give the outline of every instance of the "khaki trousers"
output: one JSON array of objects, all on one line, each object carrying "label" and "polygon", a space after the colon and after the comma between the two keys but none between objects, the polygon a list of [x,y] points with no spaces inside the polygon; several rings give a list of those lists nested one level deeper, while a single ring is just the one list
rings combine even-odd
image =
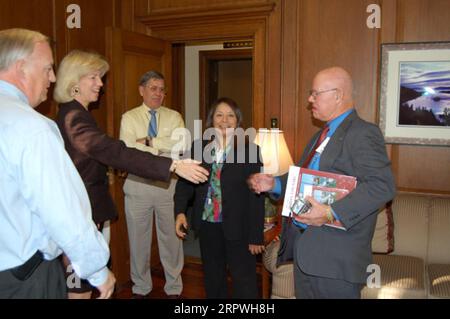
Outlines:
[{"label": "khaki trousers", "polygon": [[176,236],[175,229],[174,206],[173,197],[176,183],[176,179],[171,179],[170,183],[157,182],[151,181],[129,174],[124,185],[125,201],[125,208],[130,248],[130,262],[131,278],[133,282],[132,293],[146,295],[153,289],[150,265],[153,223],[153,215],[155,219],[159,253],[165,276],[166,281],[164,289],[167,295],[180,295],[183,288],[181,274],[184,262],[183,248],[182,241]]}]

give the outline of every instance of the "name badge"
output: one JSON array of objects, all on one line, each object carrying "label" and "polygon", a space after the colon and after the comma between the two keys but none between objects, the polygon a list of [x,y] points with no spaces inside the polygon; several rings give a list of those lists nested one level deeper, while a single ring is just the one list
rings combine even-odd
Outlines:
[{"label": "name badge", "polygon": [[323,151],[328,143],[330,139],[330,137],[327,137],[320,145],[316,150],[317,153],[322,154]]}]

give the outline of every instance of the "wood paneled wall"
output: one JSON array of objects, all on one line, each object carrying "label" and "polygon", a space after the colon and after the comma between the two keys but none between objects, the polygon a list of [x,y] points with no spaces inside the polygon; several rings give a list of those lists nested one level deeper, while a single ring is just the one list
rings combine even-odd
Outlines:
[{"label": "wood paneled wall", "polygon": [[[0,19],[0,29],[17,27],[26,28],[37,30],[52,38],[55,57],[55,71],[58,64],[67,53],[74,49],[82,49],[95,51],[105,56],[105,27],[110,26],[115,26],[117,21],[116,16],[120,9],[120,1],[114,0],[98,0],[94,1],[84,0],[1,0]],[[69,29],[66,25],[66,19],[69,14],[65,11],[70,4],[79,4],[81,11],[81,29]],[[38,111],[51,118],[55,118],[57,111],[57,105],[52,100],[52,91],[50,91],[47,102],[43,103],[38,107]],[[107,112],[105,99],[101,99],[99,104],[93,112],[95,118],[102,129],[106,130],[106,116]]]},{"label": "wood paneled wall", "polygon": [[[368,121],[377,122],[379,90],[380,43],[388,42],[450,41],[450,0],[278,0],[265,31],[266,43],[266,57],[262,65],[265,69],[265,98],[264,120],[267,126],[271,117],[277,117],[281,126],[286,132],[287,141],[295,159],[299,159],[302,149],[319,124],[312,122],[307,106],[307,92],[314,74],[322,68],[334,65],[340,65],[348,69],[354,76],[357,108],[361,116]],[[121,26],[125,29],[150,34],[151,30],[141,23],[139,18],[152,13],[213,8],[220,11],[220,6],[239,5],[243,3],[260,3],[265,1],[243,0],[95,0],[1,0],[0,28],[21,27],[36,29],[54,38],[57,62],[73,48],[90,49],[105,53],[104,30],[106,26]],[[404,189],[438,192],[450,192],[450,151],[448,147],[433,147],[394,145],[389,147],[398,186]],[[69,30],[65,25],[67,4],[78,3],[82,11],[82,28]],[[367,6],[373,3],[379,4],[382,9],[382,29],[367,29]],[[93,112],[102,129],[106,127],[105,108],[103,100],[98,110]],[[56,106],[49,101],[38,108],[41,112],[51,117],[56,114]]]},{"label": "wood paneled wall", "polygon": [[[299,159],[302,150],[310,136],[318,129],[318,123],[313,123],[307,108],[307,92],[315,72],[330,65],[340,65],[348,69],[354,76],[357,107],[359,114],[368,121],[377,122],[379,90],[380,43],[388,42],[450,41],[450,0],[279,0],[270,16],[266,31],[266,56],[263,64],[265,68],[265,98],[264,120],[267,126],[273,116],[279,118],[280,127],[285,130],[288,144],[295,160]],[[243,3],[236,0],[221,1],[217,0],[94,0],[1,0],[0,28],[21,27],[36,29],[51,36],[55,40],[56,62],[60,61],[65,54],[74,48],[89,49],[105,54],[105,26],[121,26],[126,29],[149,34],[149,30],[138,19],[152,12],[184,9],[191,10]],[[434,147],[394,145],[388,146],[398,184],[401,189],[450,193],[450,149],[446,147]],[[82,11],[82,29],[70,29],[65,26],[67,4],[78,3]],[[373,3],[379,4],[382,9],[382,29],[367,29],[367,6]],[[106,111],[103,100],[94,115],[102,128],[106,127]],[[56,114],[56,105],[48,101],[39,107],[39,111],[51,117]],[[247,0],[248,4],[262,1]]]},{"label": "wood paneled wall", "polygon": [[[283,121],[296,121],[295,129],[294,158],[299,159],[304,148],[309,139],[321,123],[311,120],[307,99],[313,77],[320,70],[335,65],[341,66],[348,70],[354,79],[356,96],[355,95],[357,110],[361,117],[372,122],[375,118],[376,78],[377,70],[377,31],[366,28],[366,7],[374,0],[318,1],[311,0],[303,1],[290,1],[285,3],[295,7],[295,15],[288,10],[286,12],[289,16],[286,23],[290,20],[295,25],[296,37],[293,37],[297,44],[297,64],[296,68],[297,88],[297,103],[294,107],[296,117],[290,116],[291,105],[283,105]],[[290,65],[282,65],[282,69],[289,69]],[[289,55],[289,49],[285,54]],[[342,2],[346,3],[345,7]]]},{"label": "wood paneled wall", "polygon": [[54,0],[1,0],[0,5],[0,29],[13,28],[28,28],[37,30],[47,35],[52,36],[54,30],[53,25],[54,11],[53,4]]},{"label": "wood paneled wall", "polygon": [[[282,60],[290,63],[281,63],[282,75],[282,100],[280,116],[283,130],[285,129],[289,147],[293,151],[295,160],[299,159],[302,150],[311,136],[318,128],[318,123],[311,121],[310,113],[307,109],[307,93],[314,74],[321,69],[334,65],[344,66],[354,77],[356,107],[360,115],[366,120],[377,123],[378,115],[380,68],[380,44],[387,42],[407,42],[450,41],[450,1],[446,0],[435,1],[417,0],[368,0],[282,0]],[[388,145],[397,184],[400,190],[450,194],[450,148],[397,145]],[[366,11],[367,6],[372,3],[379,4],[382,10],[382,29],[369,29],[366,25],[366,20],[369,15]],[[292,81],[298,81],[295,89]]]},{"label": "wood paneled wall", "polygon": [[[54,37],[54,28],[53,24],[55,12],[53,6],[53,0],[1,0],[0,7],[0,29],[15,28],[27,28],[36,30],[50,37]],[[49,90],[49,99],[38,107],[39,112],[51,117],[55,114],[56,105],[52,101],[51,96],[53,91]]]},{"label": "wood paneled wall", "polygon": [[[85,0],[55,0],[55,37],[57,45],[56,48],[57,61],[61,61],[64,56],[73,49],[78,49],[91,51],[95,51],[105,56],[105,28],[108,26],[115,26],[115,11],[116,1],[110,0],[99,0],[95,1]],[[81,11],[81,29],[68,29],[66,26],[66,7],[71,4],[79,4]],[[103,96],[99,101],[98,105],[93,106],[92,113],[100,127],[107,132],[107,119],[106,100]],[[103,79],[107,81],[109,74]],[[106,84],[103,89],[105,91]]]},{"label": "wood paneled wall", "polygon": [[[277,117],[281,127],[286,133],[287,142],[295,160],[299,159],[303,149],[312,134],[319,129],[320,123],[312,120],[308,109],[307,94],[315,73],[321,69],[335,65],[344,66],[354,77],[356,106],[360,116],[369,121],[377,123],[378,115],[380,68],[380,44],[388,42],[450,41],[450,0],[278,0],[265,30],[266,43],[265,70],[264,123],[268,126],[272,117]],[[400,190],[450,194],[450,149],[446,147],[430,147],[403,145],[387,145],[391,159],[398,186]],[[151,29],[145,27],[139,21],[139,17],[166,12],[178,12],[182,10],[203,10],[219,6],[240,5],[241,1],[175,0],[129,0],[124,5],[123,14],[135,13],[135,19],[123,18],[133,30],[151,34]],[[382,27],[378,29],[368,29],[366,22],[369,15],[366,10],[369,4],[377,4],[381,6]],[[249,0],[245,3],[260,3],[265,1]]]},{"label": "wood paneled wall", "polygon": [[[264,78],[264,93],[261,97],[264,105],[256,105],[263,114],[263,121],[268,128],[272,116],[278,118],[280,126],[285,132],[287,142],[295,161],[299,160],[302,150],[313,133],[319,129],[321,123],[313,122],[307,106],[307,94],[314,74],[322,68],[339,65],[349,70],[354,77],[357,110],[364,119],[377,123],[380,73],[380,44],[384,42],[450,41],[450,0],[275,0],[276,4],[258,34],[258,45],[264,45],[262,59],[254,66]],[[268,0],[97,0],[0,0],[0,28],[23,27],[38,30],[53,37],[57,63],[71,50],[75,48],[95,50],[105,55],[105,27],[112,26],[150,35],[153,31],[142,23],[141,18],[151,13],[161,14],[183,10],[187,12],[204,11],[211,9],[220,11],[222,6],[228,10],[234,5],[240,10],[247,5],[258,5],[274,2]],[[450,194],[450,148],[397,145],[388,145],[388,151],[391,157],[398,188],[403,190]],[[68,30],[65,25],[67,4],[80,4],[82,16],[82,28]],[[367,29],[367,6],[374,3],[382,7],[382,29]],[[94,114],[101,128],[107,131],[107,113],[104,98]],[[44,114],[54,118],[57,106],[49,101],[38,108]],[[230,24],[235,28],[246,28],[245,24],[235,24],[230,16]]]}]

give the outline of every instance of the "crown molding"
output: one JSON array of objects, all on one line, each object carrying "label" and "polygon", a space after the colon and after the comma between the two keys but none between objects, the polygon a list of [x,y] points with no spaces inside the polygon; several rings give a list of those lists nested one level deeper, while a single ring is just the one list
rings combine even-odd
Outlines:
[{"label": "crown molding", "polygon": [[197,6],[178,8],[172,8],[153,10],[149,15],[137,17],[139,21],[151,29],[156,30],[163,28],[170,28],[196,25],[214,22],[233,21],[238,21],[244,19],[266,19],[274,9],[277,1],[265,1],[267,0],[249,3],[219,4],[204,6]]}]

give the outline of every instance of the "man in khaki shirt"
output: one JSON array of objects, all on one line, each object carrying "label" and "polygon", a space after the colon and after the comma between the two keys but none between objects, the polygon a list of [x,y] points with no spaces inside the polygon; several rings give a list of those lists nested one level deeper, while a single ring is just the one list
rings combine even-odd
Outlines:
[{"label": "man in khaki shirt", "polygon": [[[176,181],[173,177],[169,184],[145,179],[129,174],[124,184],[125,202],[125,208],[130,248],[130,258],[131,278],[133,282],[132,290],[135,298],[145,297],[152,291],[152,283],[150,265],[153,219],[155,214],[158,245],[161,262],[164,269],[166,281],[164,289],[169,298],[179,297],[183,289],[181,275],[184,261],[182,241],[175,234],[173,197]],[[171,152],[178,140],[171,138],[173,132],[177,129],[184,128],[184,121],[179,113],[162,105],[165,95],[165,83],[163,75],[155,71],[149,71],[143,75],[139,83],[139,91],[143,99],[143,104],[123,114],[120,131],[120,138],[129,146],[158,155],[170,157]]]}]

